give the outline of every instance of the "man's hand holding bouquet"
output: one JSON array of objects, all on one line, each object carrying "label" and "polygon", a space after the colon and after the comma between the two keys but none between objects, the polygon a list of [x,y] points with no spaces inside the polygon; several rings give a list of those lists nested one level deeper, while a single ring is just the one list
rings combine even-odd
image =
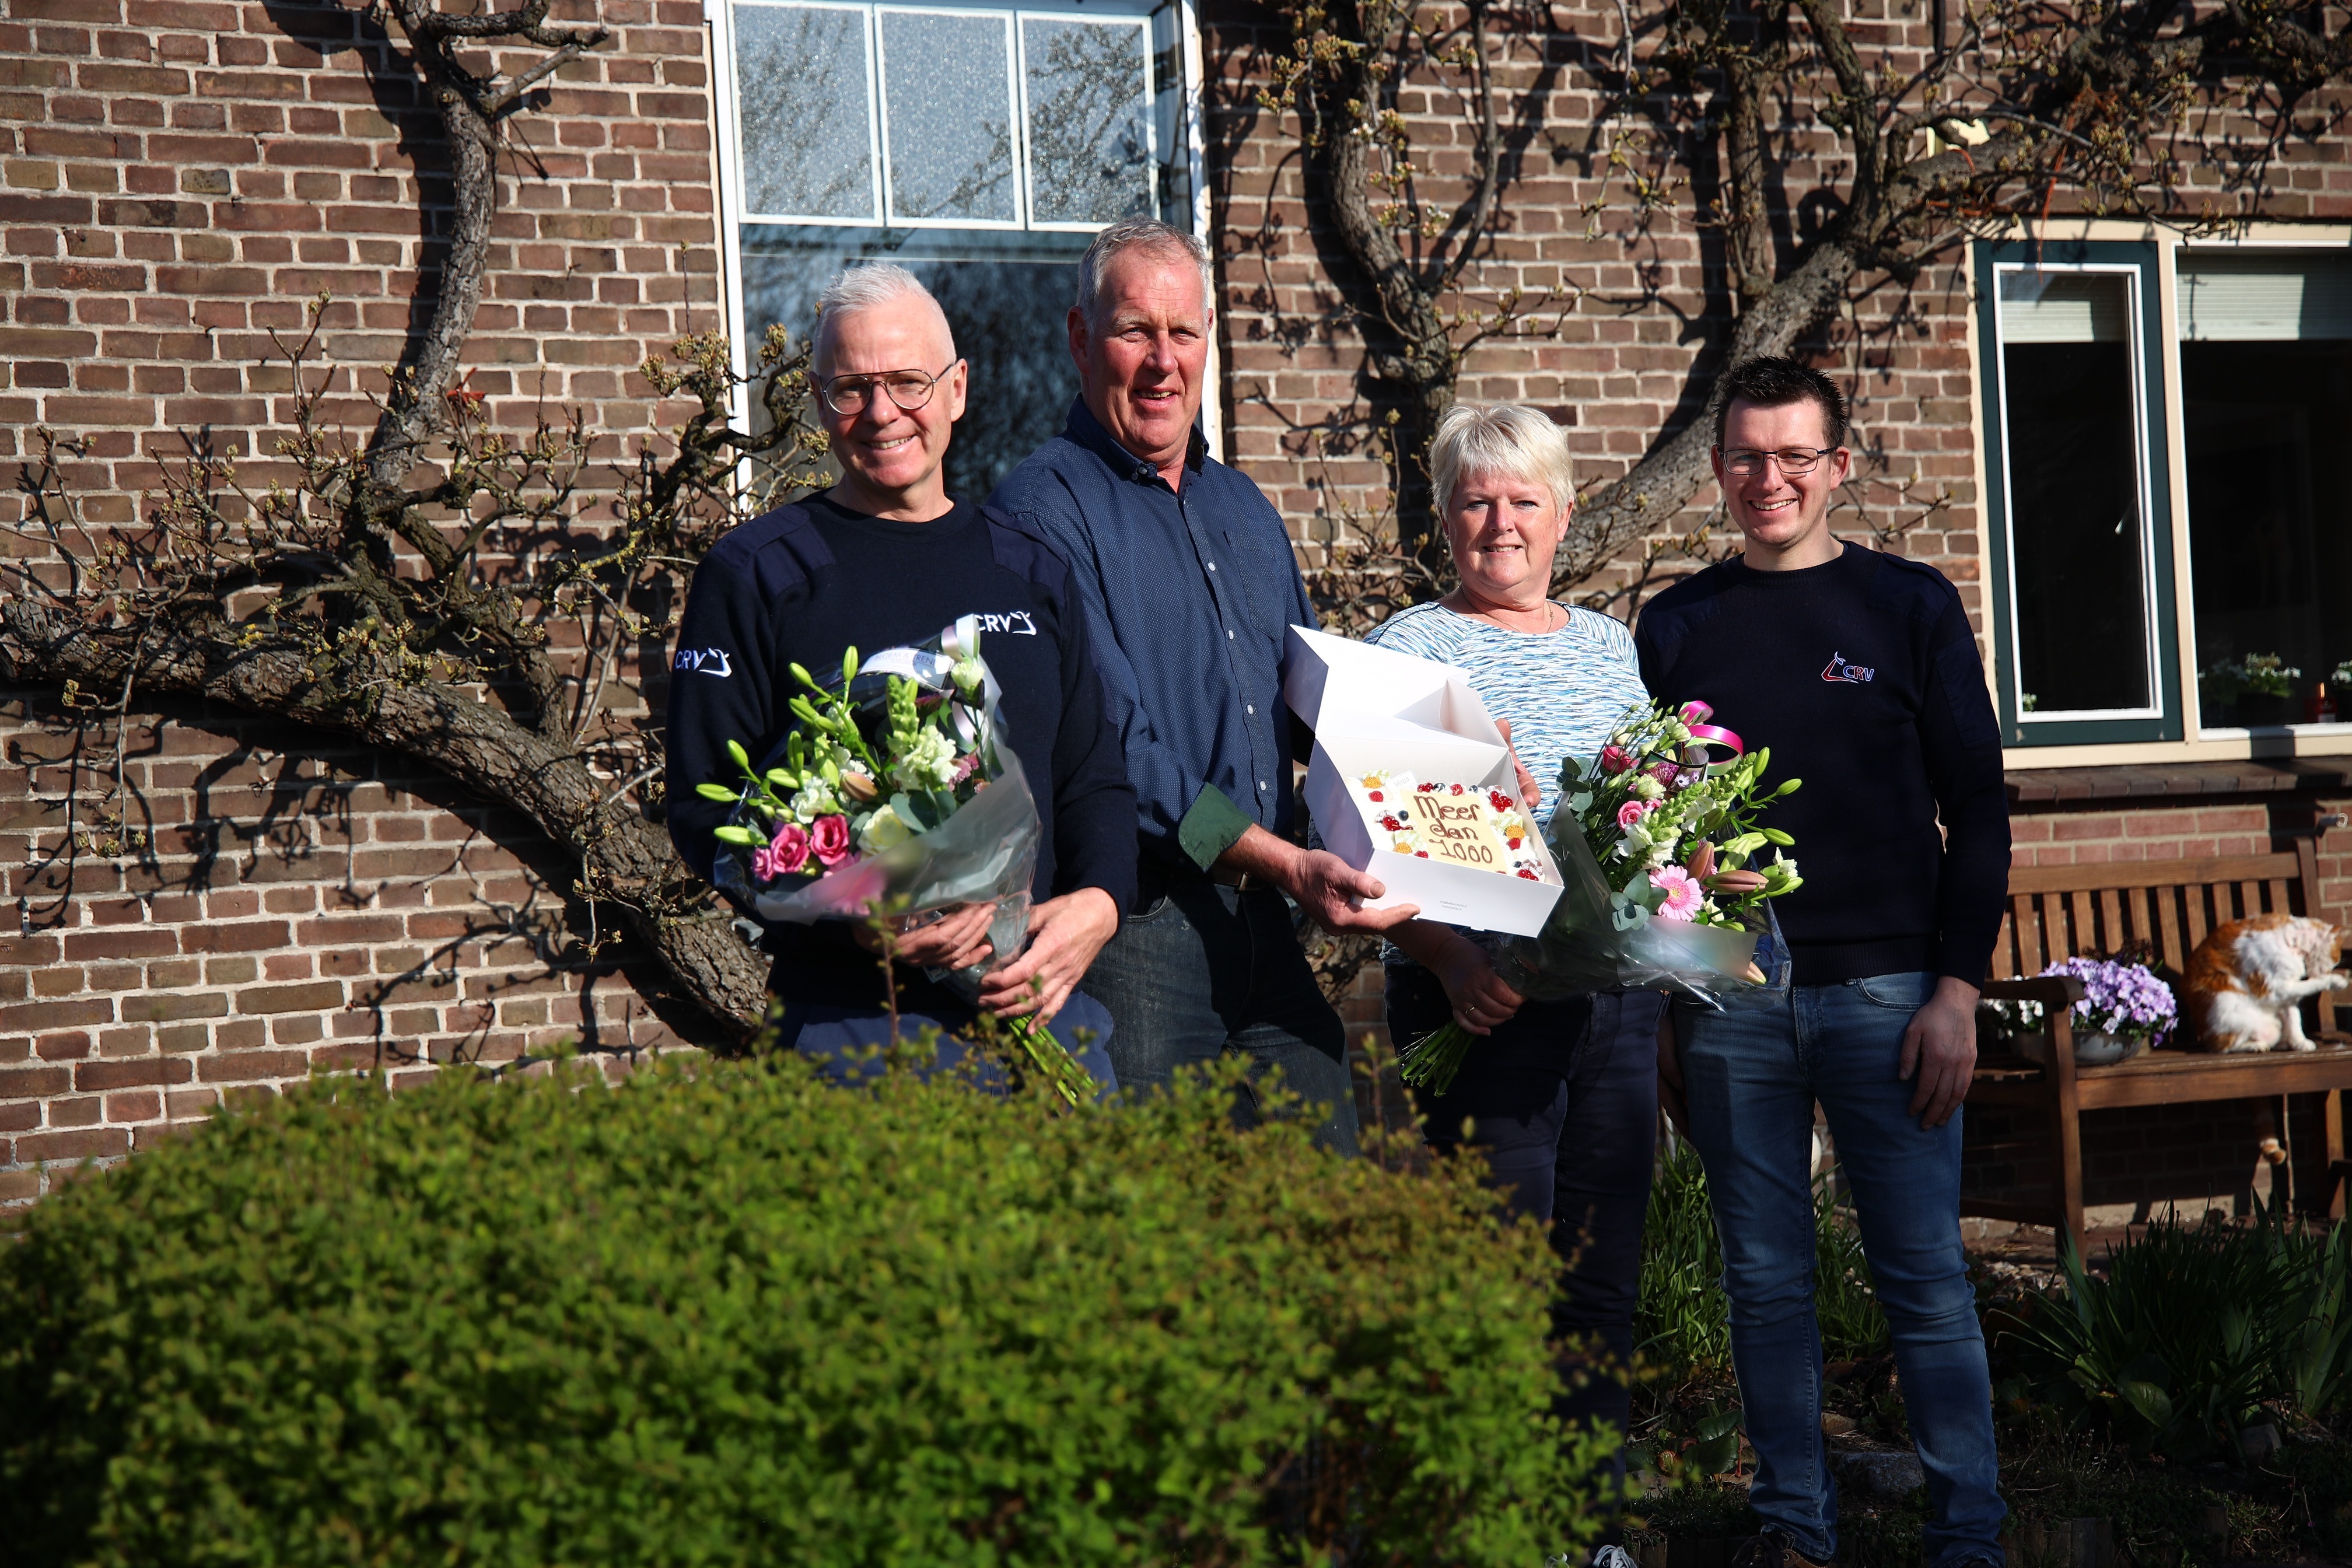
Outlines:
[{"label": "man's hand holding bouquet", "polygon": [[968,617],[919,647],[891,648],[861,664],[856,648],[845,654],[838,682],[822,681],[795,663],[790,672],[803,689],[788,704],[797,724],[758,766],[740,742],[727,743],[741,778],[698,786],[705,799],[735,803],[732,820],[717,829],[716,884],[764,920],[798,924],[833,918],[855,921],[895,959],[919,965],[967,998],[1003,1014],[1010,1032],[1037,1069],[1073,1104],[1093,1093],[1091,1079],[1034,1014],[1067,993],[1009,996],[1001,982],[1018,965],[1030,924],[1030,896],[1042,834],[1039,813],[1016,754],[1001,741],[997,687],[981,656],[978,626]]},{"label": "man's hand holding bouquet", "polygon": [[[1765,788],[1769,748],[1747,754],[1738,737],[1715,724],[1706,703],[1641,704],[1626,711],[1594,758],[1562,762],[1559,801],[1545,834],[1566,888],[1541,932],[1532,938],[1506,938],[1491,956],[1495,977],[1522,997],[1556,997],[1620,987],[1668,986],[1714,1005],[1786,990],[1789,962],[1768,901],[1801,885],[1788,834],[1757,822],[1771,802],[1801,787],[1797,779]],[[1457,1019],[1406,1048],[1402,1073],[1407,1084],[1444,1093],[1475,1035]]]}]

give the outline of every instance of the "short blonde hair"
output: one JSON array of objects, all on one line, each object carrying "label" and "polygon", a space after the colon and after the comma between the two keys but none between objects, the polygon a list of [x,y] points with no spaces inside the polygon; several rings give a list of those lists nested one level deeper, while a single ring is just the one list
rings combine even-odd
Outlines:
[{"label": "short blonde hair", "polygon": [[1486,406],[1457,403],[1441,416],[1431,448],[1430,460],[1434,499],[1441,513],[1450,511],[1456,486],[1465,479],[1475,475],[1513,479],[1547,487],[1559,509],[1566,510],[1574,500],[1572,466],[1565,430],[1535,407],[1507,404]]}]

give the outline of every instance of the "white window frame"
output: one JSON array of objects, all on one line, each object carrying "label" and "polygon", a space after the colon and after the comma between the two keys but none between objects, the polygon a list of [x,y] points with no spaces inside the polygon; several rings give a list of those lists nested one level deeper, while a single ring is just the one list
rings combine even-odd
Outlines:
[{"label": "white window frame", "polygon": [[[2152,246],[2157,262],[2148,278],[2161,330],[2139,364],[2141,395],[2153,401],[2161,388],[2162,440],[2143,437],[2142,463],[2164,486],[2168,504],[2173,657],[2165,667],[2179,685],[2179,735],[2164,739],[2039,740],[2011,721],[2016,700],[1989,657],[1988,676],[2003,715],[2005,768],[2028,771],[2128,765],[2191,765],[2352,755],[2352,721],[2249,728],[2204,724],[2197,682],[2195,595],[2181,374],[2177,265],[2188,254],[2352,253],[2352,225],[2336,222],[2255,220],[2231,237],[2189,237],[2122,219],[2073,219],[2032,226],[2034,237],[2059,242],[2128,242]],[[1989,622],[2011,584],[1994,582],[1994,563],[2007,557],[2007,496],[1991,484],[1990,464],[2000,457],[2005,486],[2008,464],[1990,446],[2007,413],[1987,391],[1999,384],[1999,342],[1990,340],[1980,309],[1970,309],[1966,317],[1978,395],[1970,400],[1979,463],[1979,555],[1987,565],[1984,605]],[[1996,286],[1984,254],[1970,247],[1969,276],[1977,300]],[[2004,618],[1998,638],[2013,646],[2013,630]],[[2149,408],[2140,409],[2145,431]],[[2026,237],[2021,226],[2009,238]]]},{"label": "white window frame", "polygon": [[[706,7],[714,27],[714,65],[722,68],[714,77],[714,96],[720,123],[722,194],[738,184],[730,174],[741,166],[740,107],[737,93],[732,4],[744,4],[766,9],[840,11],[857,15],[863,37],[868,115],[868,151],[871,202],[870,216],[845,217],[740,212],[743,192],[736,190],[737,223],[766,223],[847,227],[877,227],[887,221],[887,173],[883,108],[877,70],[879,45],[877,7],[867,4],[845,4],[839,0],[719,0]],[[723,41],[724,56],[715,47]]]},{"label": "white window frame", "polygon": [[[877,88],[873,102],[881,132],[884,161],[881,172],[886,200],[883,224],[875,226],[913,229],[949,229],[1017,232],[1028,227],[1026,191],[1027,142],[1017,11],[974,7],[875,5],[871,72]],[[882,19],[889,15],[916,16],[949,15],[961,18],[1000,20],[1005,31],[1006,88],[1013,216],[1009,219],[941,218],[902,216],[897,209],[897,195],[888,163],[890,108],[887,96],[887,31]]]},{"label": "white window frame", "polygon": [[1116,13],[1113,17],[1026,6],[1017,14],[1014,26],[1018,48],[1015,68],[1019,91],[1017,105],[1024,197],[1024,216],[1029,230],[1045,232],[1091,233],[1108,226],[1081,222],[1037,220],[1034,211],[1034,182],[1029,179],[1031,114],[1026,24],[1031,20],[1077,20],[1093,26],[1133,26],[1142,41],[1147,161],[1150,179],[1157,181],[1160,163],[1158,141],[1157,85],[1154,76],[1150,13]]},{"label": "white window frame", "polygon": [[[782,221],[816,226],[879,227],[883,223],[849,219],[776,219],[746,214],[738,172],[742,162],[731,0],[703,0],[715,120],[713,170],[719,198],[720,284],[734,372],[748,376],[751,362],[744,297],[741,232],[747,223]],[[1207,180],[1203,49],[1196,0],[1173,0],[1179,71],[1177,121],[1183,142],[1190,195],[1190,230],[1214,250],[1212,195]],[[1210,458],[1223,461],[1227,447],[1221,347],[1213,329],[1204,374],[1202,428]],[[873,75],[880,40],[869,38],[869,100],[877,110],[869,125],[877,212],[885,211],[880,188],[887,172],[881,149],[880,81]],[[1106,13],[1074,1],[1044,0],[1018,7],[1023,12],[1098,18]],[[745,0],[750,4],[813,5],[835,9],[872,9],[872,5],[824,0]],[[749,388],[739,386],[731,415],[740,424],[750,421]],[[1163,0],[1150,9],[1115,12],[1148,23],[1171,2]],[[1160,84],[1147,47],[1147,84],[1155,105]],[[1157,112],[1150,120],[1155,173],[1160,164]],[[1096,230],[1108,225],[1042,226],[1055,232]],[[1025,136],[1025,112],[1018,133]]]},{"label": "white window frame", "polygon": [[[2011,584],[2009,594],[2009,700],[2019,728],[2112,721],[2161,721],[2168,716],[2162,698],[2166,687],[2159,623],[2166,607],[2158,603],[2153,472],[2148,440],[2147,353],[2143,330],[2142,267],[2132,263],[2000,261],[1992,264],[1995,318],[2002,329],[1991,353],[2005,351],[2007,302],[1999,282],[2004,275],[2041,272],[2125,277],[2127,290],[2126,330],[2133,402],[2134,464],[2143,591],[2143,648],[2151,702],[2137,708],[2029,711],[2024,705],[2018,595]],[[2005,557],[2013,574],[2018,557],[2013,499],[2014,464],[2008,448],[2008,377],[2004,373],[1995,377],[2000,389],[1996,437],[2002,444],[2002,504]]]}]

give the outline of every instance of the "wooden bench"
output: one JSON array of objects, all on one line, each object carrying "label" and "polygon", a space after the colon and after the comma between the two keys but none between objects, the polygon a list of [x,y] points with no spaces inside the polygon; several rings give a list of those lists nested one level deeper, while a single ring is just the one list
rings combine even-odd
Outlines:
[{"label": "wooden bench", "polygon": [[[2304,914],[2319,909],[2316,837],[2302,837],[2293,850],[2260,855],[2015,869],[1986,998],[2042,1001],[2053,1021],[2051,1059],[2044,1067],[2011,1055],[1980,1058],[1968,1104],[2044,1109],[2048,1114],[2054,1168],[2052,1196],[2045,1205],[1964,1197],[1962,1213],[2062,1226],[2084,1246],[2081,1112],[2095,1110],[2325,1092],[2326,1156],[2332,1171],[2345,1161],[2340,1091],[2352,1087],[2352,1051],[2333,1023],[2339,997],[2352,1006],[2352,992],[2323,994],[2318,1000],[2317,1051],[2217,1054],[2168,1047],[2112,1067],[2077,1066],[2065,1007],[2080,995],[2079,983],[2063,977],[2033,978],[2046,964],[2072,955],[2108,956],[2134,942],[2145,942],[2178,974],[2210,929],[2260,911]],[[2342,1212],[2341,1181],[2333,1205]]]}]

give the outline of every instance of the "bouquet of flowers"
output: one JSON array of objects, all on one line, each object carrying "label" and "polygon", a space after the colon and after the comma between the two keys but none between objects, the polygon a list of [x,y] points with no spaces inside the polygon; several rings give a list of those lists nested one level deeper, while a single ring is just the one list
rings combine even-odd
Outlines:
[{"label": "bouquet of flowers", "polygon": [[[1521,994],[1543,999],[1623,986],[1668,985],[1712,1006],[1781,994],[1789,984],[1789,959],[1768,900],[1801,886],[1788,833],[1755,822],[1767,805],[1801,787],[1798,779],[1764,788],[1769,748],[1748,754],[1738,736],[1712,723],[1708,705],[1693,701],[1677,708],[1644,702],[1627,710],[1594,758],[1563,760],[1559,801],[1545,834],[1567,887],[1539,935],[1505,941],[1494,956],[1497,974]],[[1451,1022],[1403,1053],[1403,1081],[1443,1094],[1475,1036]],[[1715,761],[1712,747],[1730,754]],[[1753,863],[1769,847],[1769,861]]]},{"label": "bouquet of flowers", "polygon": [[[789,701],[796,725],[758,766],[740,742],[728,742],[741,780],[698,786],[704,798],[735,804],[731,821],[717,829],[716,886],[764,920],[791,923],[923,916],[976,900],[996,903],[989,937],[995,954],[1008,959],[1024,946],[1042,824],[1017,756],[1001,742],[998,689],[982,657],[977,619],[967,616],[920,647],[890,648],[862,664],[854,647],[845,654],[838,684],[822,682],[796,663],[790,671],[803,689]],[[1043,1026],[1024,1016],[1007,1021],[1010,1031],[1038,1069],[1071,1104],[1093,1093],[1088,1074]],[[970,1000],[978,998],[984,966],[930,973]]]}]

